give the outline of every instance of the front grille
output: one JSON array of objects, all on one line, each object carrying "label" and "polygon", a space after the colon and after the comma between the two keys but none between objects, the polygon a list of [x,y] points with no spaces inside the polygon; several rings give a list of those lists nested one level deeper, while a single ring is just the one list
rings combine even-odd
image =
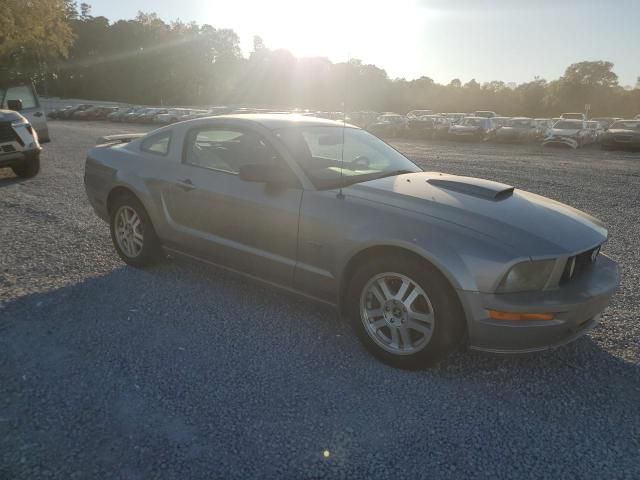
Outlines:
[{"label": "front grille", "polygon": [[12,126],[10,121],[8,122],[0,122],[0,142],[10,142],[17,141],[17,136]]},{"label": "front grille", "polygon": [[0,148],[0,150],[4,153],[10,153],[15,152],[15,147],[14,149],[13,145],[2,145]]},{"label": "front grille", "polygon": [[568,259],[560,281],[561,285],[569,282],[574,279],[578,278],[586,273],[592,266],[596,260],[600,250],[600,246],[594,248],[579,254]]}]

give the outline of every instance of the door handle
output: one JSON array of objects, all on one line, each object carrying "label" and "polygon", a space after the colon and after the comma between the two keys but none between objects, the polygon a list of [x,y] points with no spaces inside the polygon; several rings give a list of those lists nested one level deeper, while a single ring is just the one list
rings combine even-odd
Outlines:
[{"label": "door handle", "polygon": [[36,117],[41,117],[43,115],[42,112],[38,111],[39,112],[35,112],[34,115]]},{"label": "door handle", "polygon": [[191,179],[185,179],[183,180],[179,180],[177,183],[179,187],[186,191],[189,191],[194,189],[195,187]]}]

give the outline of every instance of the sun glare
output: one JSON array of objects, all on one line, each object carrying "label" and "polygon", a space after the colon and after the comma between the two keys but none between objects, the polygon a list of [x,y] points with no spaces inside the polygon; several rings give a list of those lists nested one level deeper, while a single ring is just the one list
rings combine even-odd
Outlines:
[{"label": "sun glare", "polygon": [[[360,0],[326,0],[320,3],[314,3],[295,0],[275,0],[269,3],[256,1],[240,0],[231,8],[239,10],[235,13],[227,11],[229,18],[242,14],[245,26],[241,34],[250,40],[255,35],[261,36],[269,49],[285,48],[300,57],[320,56],[329,58],[334,61],[344,61],[350,58],[371,59],[387,56],[392,59],[408,49],[415,49],[419,43],[420,27],[434,18],[435,11],[417,5],[416,1],[379,2]],[[213,20],[220,17],[220,12],[215,12],[212,6],[207,16]],[[247,19],[249,11],[251,19]]]}]

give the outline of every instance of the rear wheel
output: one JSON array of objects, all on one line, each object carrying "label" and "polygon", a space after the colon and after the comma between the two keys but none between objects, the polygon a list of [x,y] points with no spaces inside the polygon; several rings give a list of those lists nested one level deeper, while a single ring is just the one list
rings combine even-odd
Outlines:
[{"label": "rear wheel", "polygon": [[111,215],[110,228],[113,243],[118,254],[127,264],[137,267],[149,266],[158,262],[162,257],[161,245],[150,219],[146,211],[138,199],[131,195],[122,195],[115,200],[111,208]]},{"label": "rear wheel", "polygon": [[40,155],[41,154],[37,153],[27,157],[18,165],[12,167],[13,172],[18,176],[25,178],[29,178],[33,177],[39,173],[40,167]]},{"label": "rear wheel", "polygon": [[431,265],[403,255],[396,255],[363,264],[356,271],[349,286],[347,311],[352,326],[365,347],[380,360],[395,367],[412,369],[430,366],[445,358],[462,340],[464,333],[464,316],[454,291],[443,276]]}]

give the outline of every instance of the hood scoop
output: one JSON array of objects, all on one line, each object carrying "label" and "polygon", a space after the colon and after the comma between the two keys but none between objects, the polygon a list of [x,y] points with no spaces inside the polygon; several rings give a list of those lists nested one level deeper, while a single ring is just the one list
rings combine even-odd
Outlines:
[{"label": "hood scoop", "polygon": [[451,175],[439,175],[441,176],[429,178],[427,182],[436,187],[469,195],[496,201],[511,197],[515,187],[497,182],[476,178]]}]

